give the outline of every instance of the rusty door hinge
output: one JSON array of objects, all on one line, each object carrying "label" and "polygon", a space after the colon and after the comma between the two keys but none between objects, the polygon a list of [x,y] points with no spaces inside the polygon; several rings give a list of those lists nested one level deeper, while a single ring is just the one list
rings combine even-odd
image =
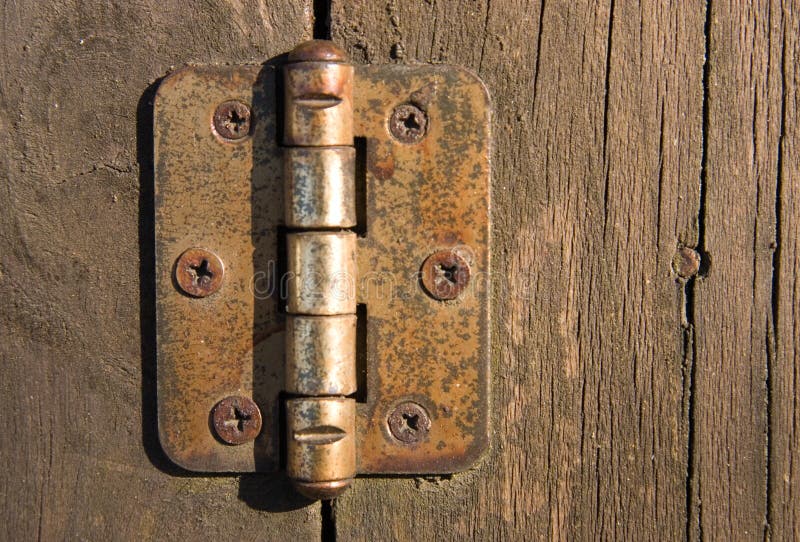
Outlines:
[{"label": "rusty door hinge", "polygon": [[187,67],[166,78],[157,91],[154,118],[159,436],[168,457],[188,470],[204,472],[264,472],[284,468],[300,492],[315,498],[332,498],[348,487],[358,473],[439,474],[467,469],[487,447],[489,426],[489,101],[481,81],[463,70],[444,66],[351,66],[341,50],[325,40],[298,45],[281,66]]}]

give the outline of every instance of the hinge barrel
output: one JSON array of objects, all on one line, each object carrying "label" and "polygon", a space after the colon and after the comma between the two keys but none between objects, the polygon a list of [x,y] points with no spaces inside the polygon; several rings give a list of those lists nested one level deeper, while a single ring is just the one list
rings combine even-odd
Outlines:
[{"label": "hinge barrel", "polygon": [[324,315],[355,314],[356,310],[355,280],[356,268],[356,234],[349,231],[336,232],[324,231],[304,231],[287,234],[288,280],[287,312],[291,314]]},{"label": "hinge barrel", "polygon": [[284,68],[285,101],[284,156],[286,225],[295,230],[287,235],[288,279],[286,354],[286,391],[300,396],[287,401],[287,474],[301,493],[313,498],[333,498],[348,487],[356,473],[355,400],[349,396],[356,391],[355,347],[356,343],[356,233],[331,228],[350,228],[356,225],[355,198],[355,150],[353,146],[353,116],[352,95],[354,68],[345,61],[344,54],[327,42],[313,42],[299,46],[289,56],[289,62]]},{"label": "hinge barrel", "polygon": [[355,173],[355,149],[351,147],[290,147],[284,149],[285,189],[286,198],[285,215],[286,226],[292,228],[349,228],[356,225],[354,171]]},{"label": "hinge barrel", "polygon": [[334,316],[306,316],[294,315],[288,318],[286,329],[286,374],[285,391],[292,394],[314,396],[346,396],[356,392],[356,368],[354,363],[356,339],[356,316],[350,314]]}]

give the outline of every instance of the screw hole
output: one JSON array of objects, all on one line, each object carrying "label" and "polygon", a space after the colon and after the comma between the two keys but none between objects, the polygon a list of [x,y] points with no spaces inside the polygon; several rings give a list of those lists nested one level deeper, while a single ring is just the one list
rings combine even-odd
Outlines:
[{"label": "screw hole", "polygon": [[403,417],[408,428],[416,432],[419,428],[419,415],[412,415],[403,413]]},{"label": "screw hole", "polygon": [[235,110],[231,110],[228,115],[225,124],[228,129],[237,134],[241,133],[243,127],[247,121],[246,119],[239,115],[239,113]]},{"label": "screw hole", "polygon": [[206,282],[210,282],[213,278],[213,273],[209,268],[209,262],[207,259],[203,259],[199,265],[191,265],[189,266],[194,276],[195,283],[200,284]]},{"label": "screw hole", "polygon": [[410,130],[420,130],[421,126],[416,117],[413,113],[409,115],[404,119],[403,118],[403,123],[406,128]]},{"label": "screw hole", "polygon": [[448,266],[443,264],[439,264],[436,269],[438,274],[444,278],[452,284],[455,284],[457,281],[456,275],[458,271],[458,266],[456,265]]},{"label": "screw hole", "polygon": [[231,419],[226,421],[225,424],[229,426],[235,426],[239,432],[243,432],[245,427],[244,427],[246,422],[250,421],[251,415],[247,414],[243,412],[238,408],[232,406]]}]

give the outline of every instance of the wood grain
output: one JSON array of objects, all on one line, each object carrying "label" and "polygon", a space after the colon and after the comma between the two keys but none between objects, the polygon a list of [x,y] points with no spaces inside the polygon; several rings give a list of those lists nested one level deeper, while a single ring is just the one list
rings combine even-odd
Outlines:
[{"label": "wood grain", "polygon": [[776,189],[777,239],[773,273],[774,350],[768,367],[770,387],[769,452],[769,503],[768,514],[770,534],[773,540],[800,539],[800,474],[796,471],[800,460],[800,409],[798,405],[800,374],[800,31],[800,14],[793,3],[784,3],[779,10],[775,8],[781,19],[771,24],[773,48],[778,42],[781,50],[779,58],[771,57],[770,69],[778,73],[779,81],[771,81],[782,90],[773,103],[774,108],[780,100],[780,121],[773,115],[769,122],[779,122],[780,129],[777,153],[777,185]]},{"label": "wood grain", "polygon": [[188,476],[170,465],[160,451],[155,432],[155,371],[152,292],[152,211],[151,100],[156,80],[185,63],[259,62],[287,50],[312,33],[311,2],[210,1],[201,3],[170,0],[40,2],[21,0],[2,3],[0,39],[0,166],[2,211],[0,215],[0,359],[2,363],[0,432],[1,540],[185,540],[286,539],[287,532],[299,539],[319,539],[321,524],[320,506],[297,501],[281,478]]},{"label": "wood grain", "polygon": [[701,163],[705,4],[699,2],[535,2],[333,3],[333,38],[344,43],[358,62],[418,61],[455,63],[475,70],[487,84],[494,101],[494,361],[494,448],[476,469],[450,477],[425,479],[358,480],[353,490],[335,503],[336,530],[340,540],[391,539],[678,539],[686,536],[688,456],[688,394],[691,384],[691,324],[686,315],[684,284],[672,273],[670,261],[679,245],[697,245]]},{"label": "wood grain", "polygon": [[[800,118],[800,8],[794,0],[710,1],[525,0],[332,2],[331,32],[358,63],[430,62],[463,65],[480,74],[493,97],[493,444],[486,457],[468,472],[442,477],[359,478],[352,489],[333,504],[335,526],[319,507],[294,497],[283,477],[208,477],[189,475],[171,466],[160,451],[155,432],[152,220],[151,100],[158,79],[184,63],[258,62],[288,50],[312,34],[313,13],[326,3],[251,0],[92,2],[4,1],[0,23],[0,202],[0,361],[2,540],[211,539],[305,540],[335,535],[341,540],[800,539],[798,402],[800,371]],[[670,264],[678,247],[697,247],[703,256],[701,275],[688,280],[677,277]]]},{"label": "wood grain", "polygon": [[773,254],[776,248],[776,193],[782,118],[782,82],[781,63],[784,31],[793,31],[783,27],[780,2],[716,2],[711,3],[708,38],[709,54],[706,89],[705,161],[704,165],[702,229],[699,244],[707,259],[708,275],[699,279],[694,290],[695,345],[696,350],[693,404],[694,418],[691,535],[731,540],[760,538],[768,535],[768,477],[770,352],[774,351]]}]

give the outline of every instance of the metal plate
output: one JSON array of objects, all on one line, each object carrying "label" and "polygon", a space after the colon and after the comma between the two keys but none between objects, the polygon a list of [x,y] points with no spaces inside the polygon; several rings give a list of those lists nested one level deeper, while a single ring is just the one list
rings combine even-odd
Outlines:
[{"label": "metal plate", "polygon": [[[360,380],[357,426],[358,470],[362,473],[447,473],[467,469],[487,447],[489,427],[489,101],[482,83],[470,73],[450,66],[357,66],[354,95],[354,119],[366,222],[359,225],[358,262],[359,303],[366,304],[366,377]],[[284,323],[281,272],[284,255],[282,162],[276,114],[276,69],[271,66],[187,67],[162,82],[156,98],[154,118],[159,435],[163,447],[171,460],[189,470],[205,472],[277,471],[281,464],[280,430],[284,363]],[[264,430],[254,442],[233,447],[215,438],[209,414],[216,403],[230,395],[252,397],[261,409]],[[173,276],[176,259],[191,246],[209,250],[221,258],[226,270],[220,290],[206,297],[189,297],[178,290]],[[467,288],[453,301],[438,301],[428,296],[418,277],[426,257],[439,250],[453,251],[469,262],[471,278]],[[408,400],[422,405],[431,417],[431,428],[421,443],[404,444],[393,437],[386,422],[395,407]],[[252,104],[251,135],[238,141],[222,140],[211,128],[216,106],[230,99]],[[414,144],[401,143],[391,136],[388,122],[396,106],[412,102],[427,111],[426,137]]]}]

